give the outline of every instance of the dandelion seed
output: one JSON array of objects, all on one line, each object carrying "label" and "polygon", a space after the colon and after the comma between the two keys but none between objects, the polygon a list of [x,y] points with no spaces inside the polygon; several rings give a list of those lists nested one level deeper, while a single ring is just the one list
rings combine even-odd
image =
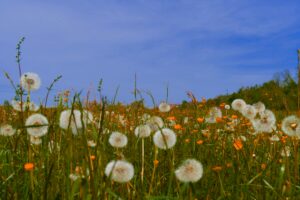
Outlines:
[{"label": "dandelion seed", "polygon": [[160,103],[159,107],[159,111],[162,112],[169,112],[171,110],[171,106],[165,102],[161,102],[163,103]]},{"label": "dandelion seed", "polygon": [[93,116],[91,112],[86,110],[84,110],[83,113],[83,121],[85,125],[87,125],[93,122]]},{"label": "dandelion seed", "polygon": [[196,182],[200,180],[203,174],[203,168],[202,164],[198,161],[194,159],[187,159],[175,172],[176,177],[179,181],[187,183],[188,182]]},{"label": "dandelion seed", "polygon": [[88,146],[93,148],[94,147],[96,146],[96,142],[93,140],[88,140],[87,145],[88,143]]},{"label": "dandelion seed", "polygon": [[282,124],[282,131],[289,136],[298,136],[296,137],[300,138],[300,119],[297,117],[293,115],[291,116],[289,116],[283,119]]},{"label": "dandelion seed", "polygon": [[188,117],[184,117],[183,122],[185,124],[187,124],[189,120],[189,118]]},{"label": "dandelion seed", "polygon": [[147,125],[139,125],[139,126],[135,128],[135,136],[141,138],[145,138],[150,136],[151,132],[151,128],[146,124]]},{"label": "dandelion seed", "polygon": [[46,117],[44,115],[40,114],[33,114],[26,120],[25,125],[28,126],[35,126],[37,127],[33,127],[27,128],[27,130],[28,134],[32,136],[39,137],[46,135],[48,131],[48,121]]},{"label": "dandelion seed", "polygon": [[69,175],[69,178],[73,181],[75,181],[79,179],[81,177],[78,175],[73,173]]},{"label": "dandelion seed", "polygon": [[42,144],[42,139],[39,137],[34,136],[30,136],[30,143],[35,145],[39,145]]},{"label": "dandelion seed", "polygon": [[2,125],[0,128],[0,135],[5,136],[12,136],[16,133],[16,129],[14,129],[11,125],[5,124],[7,125]]},{"label": "dandelion seed", "polygon": [[262,132],[269,133],[273,132],[276,128],[276,120],[275,116],[273,112],[269,110],[265,110],[265,111],[259,113],[260,117],[261,118],[257,119],[251,120],[251,122],[256,132],[260,133]]},{"label": "dandelion seed", "polygon": [[249,119],[254,119],[257,114],[257,110],[253,107],[255,106],[247,105],[246,105],[241,112],[243,115],[245,117]]},{"label": "dandelion seed", "polygon": [[156,131],[158,130],[164,126],[164,122],[163,121],[160,117],[156,116],[152,116],[152,117],[148,119],[146,124],[149,125],[152,131]]},{"label": "dandelion seed", "polygon": [[232,109],[240,112],[245,108],[246,104],[244,100],[241,99],[237,99],[233,101],[231,107],[232,105]]},{"label": "dandelion seed", "polygon": [[35,73],[28,72],[24,74],[21,77],[20,83],[22,87],[28,91],[32,91],[37,90],[40,88],[41,82],[40,77]]},{"label": "dandelion seed", "polygon": [[269,138],[271,142],[275,142],[280,141],[280,138],[276,135],[274,135]]},{"label": "dandelion seed", "polygon": [[[37,105],[33,102],[24,102],[22,103],[23,109],[22,109],[23,111],[27,110],[35,112],[39,110],[40,108],[41,107]],[[12,100],[11,104],[12,104],[13,109],[20,112],[21,110],[21,102],[13,100]]]},{"label": "dandelion seed", "polygon": [[222,118],[222,113],[220,109],[216,107],[212,107],[209,111],[208,117],[205,118],[205,121],[208,123],[215,123],[217,122],[218,118]]},{"label": "dandelion seed", "polygon": [[127,136],[119,132],[112,132],[112,133],[109,138],[109,142],[111,145],[112,146],[116,148],[122,148],[126,146],[128,142]]},{"label": "dandelion seed", "polygon": [[112,161],[108,163],[105,169],[105,174],[106,176],[111,178],[114,181],[120,183],[124,183],[128,182],[133,178],[134,174],[134,168],[132,164],[126,161],[119,160],[117,161]]},{"label": "dandelion seed", "polygon": [[265,109],[265,105],[261,102],[256,102],[258,103],[253,104],[254,108],[256,109],[257,113],[264,112],[266,108]]},{"label": "dandelion seed", "polygon": [[230,110],[231,106],[229,105],[225,105],[225,109],[228,110]]},{"label": "dandelion seed", "polygon": [[159,148],[162,149],[168,149],[173,147],[176,143],[176,135],[171,129],[165,128],[160,131],[160,130],[155,133],[153,137],[154,144]]},{"label": "dandelion seed", "polygon": [[291,153],[290,148],[289,146],[285,146],[284,149],[282,149],[281,153],[280,153],[282,157],[290,157]]},{"label": "dandelion seed", "polygon": [[73,134],[76,135],[78,134],[78,129],[82,129],[83,125],[81,121],[81,112],[78,110],[73,110],[73,115],[71,110],[64,110],[66,111],[62,111],[60,117],[60,126],[61,128],[66,130],[70,127],[72,131]]}]

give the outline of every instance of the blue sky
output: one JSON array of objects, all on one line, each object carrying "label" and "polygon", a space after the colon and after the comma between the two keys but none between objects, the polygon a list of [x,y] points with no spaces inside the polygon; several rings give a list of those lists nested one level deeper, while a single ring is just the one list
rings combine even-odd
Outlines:
[{"label": "blue sky", "polygon": [[[300,1],[296,0],[284,1],[275,0],[271,1],[253,0],[212,0],[208,1],[200,0],[127,0],[112,0],[108,1],[96,0],[49,0],[45,1],[25,0],[0,0],[0,70],[9,72],[14,79],[18,82],[17,67],[15,61],[15,47],[20,37],[25,36],[26,40],[23,46],[22,62],[23,72],[35,72],[41,75],[42,83],[42,88],[33,94],[34,98],[42,100],[46,92],[46,88],[57,75],[63,75],[63,79],[55,86],[55,93],[69,88],[73,91],[86,90],[91,89],[93,98],[96,94],[98,79],[103,78],[104,94],[112,98],[117,87],[120,86],[118,101],[129,102],[133,100],[134,73],[137,73],[138,89],[151,91],[158,102],[166,98],[166,86],[169,85],[169,101],[174,102],[180,102],[186,98],[186,91],[191,91],[198,97],[210,97],[234,91],[243,86],[249,86],[262,83],[271,79],[276,72],[280,72],[287,69],[295,74],[297,63],[297,55],[296,51],[300,46]],[[13,92],[4,76],[0,76],[0,103],[5,99],[10,100],[13,96]]]}]

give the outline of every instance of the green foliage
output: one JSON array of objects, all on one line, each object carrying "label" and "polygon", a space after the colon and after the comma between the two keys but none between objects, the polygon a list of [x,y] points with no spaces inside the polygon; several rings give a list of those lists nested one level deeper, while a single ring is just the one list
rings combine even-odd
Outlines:
[{"label": "green foliage", "polygon": [[244,99],[247,103],[252,104],[260,101],[266,104],[269,109],[280,111],[281,110],[286,110],[288,111],[297,110],[297,84],[288,71],[283,72],[275,74],[273,79],[261,85],[257,85],[250,87],[244,87],[233,93],[228,95],[223,95],[219,96],[209,101],[217,104],[217,105],[224,102],[229,104],[235,99],[240,98]]}]

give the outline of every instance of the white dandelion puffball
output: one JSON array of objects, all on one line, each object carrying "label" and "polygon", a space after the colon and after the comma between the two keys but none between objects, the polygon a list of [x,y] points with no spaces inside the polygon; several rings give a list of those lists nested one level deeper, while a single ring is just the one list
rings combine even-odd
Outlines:
[{"label": "white dandelion puffball", "polygon": [[20,83],[22,87],[23,88],[27,90],[28,91],[38,90],[40,88],[41,82],[40,78],[37,73],[26,72],[28,73],[24,73],[21,77]]},{"label": "white dandelion puffball", "polygon": [[40,137],[30,136],[30,143],[35,145],[39,145],[42,144],[42,139]]},{"label": "white dandelion puffball", "polygon": [[280,138],[276,135],[274,135],[269,138],[271,142],[276,142],[280,141]]},{"label": "white dandelion puffball", "polygon": [[163,103],[160,103],[159,107],[159,111],[162,112],[169,112],[171,110],[171,106],[165,102],[161,102]]},{"label": "white dandelion puffball", "polygon": [[151,132],[151,128],[146,124],[144,125],[140,125],[136,127],[134,133],[135,131],[135,136],[141,138],[145,138],[150,136]]},{"label": "white dandelion puffball", "polygon": [[242,109],[241,114],[242,112],[243,116],[249,119],[254,119],[256,117],[257,113],[257,111],[254,106],[248,105],[247,105]]},{"label": "white dandelion puffball", "polygon": [[5,124],[7,125],[2,125],[0,128],[0,135],[5,136],[12,136],[16,133],[16,129],[14,129],[11,125]]},{"label": "white dandelion puffball", "polygon": [[27,128],[27,131],[29,135],[37,137],[40,137],[47,134],[48,130],[48,121],[46,117],[44,115],[40,114],[34,114],[27,118],[27,119],[25,123],[26,126],[35,126],[37,127],[33,127]]},{"label": "white dandelion puffball", "polygon": [[73,134],[76,135],[78,134],[78,130],[82,128],[83,126],[81,120],[81,112],[78,110],[73,110],[73,115],[72,112],[69,108],[69,110],[62,111],[60,117],[60,122],[59,124],[61,128],[66,130],[69,128],[71,128]]},{"label": "white dandelion puffball", "polygon": [[203,168],[202,164],[198,161],[194,159],[187,159],[175,172],[176,177],[179,181],[187,183],[188,182],[196,182],[200,180],[203,174]]},{"label": "white dandelion puffball", "polygon": [[[33,102],[24,102],[22,103],[23,111],[28,110],[35,112],[39,110],[40,106],[37,105]],[[20,112],[21,110],[21,102],[19,101],[12,100],[11,104],[12,104],[13,109]]]},{"label": "white dandelion puffball", "polygon": [[31,111],[35,112],[39,110],[40,108],[41,107],[37,105],[33,102],[30,102],[24,105],[28,106],[28,109]]},{"label": "white dandelion puffball", "polygon": [[235,110],[241,112],[244,108],[246,105],[245,101],[241,99],[236,99],[232,102],[232,106],[231,104],[233,110]]},{"label": "white dandelion puffball", "polygon": [[89,124],[93,122],[93,115],[90,111],[84,110],[83,113],[83,121],[85,124],[85,125]]},{"label": "white dandelion puffball", "polygon": [[13,100],[12,100],[11,104],[14,110],[19,111],[21,111],[21,102]]},{"label": "white dandelion puffball", "polygon": [[116,148],[122,148],[126,146],[128,142],[127,136],[119,132],[112,132],[112,133],[109,138],[109,142],[111,145],[112,146]]},{"label": "white dandelion puffball", "polygon": [[164,126],[164,122],[163,121],[160,117],[157,116],[153,116],[148,119],[146,124],[150,126],[151,130],[152,131],[156,131],[163,127]]},{"label": "white dandelion puffball", "polygon": [[282,157],[290,157],[291,153],[291,150],[289,146],[285,146],[281,151],[281,153],[280,153]]},{"label": "white dandelion puffball", "polygon": [[134,168],[132,164],[126,161],[119,160],[117,161],[112,161],[108,163],[105,169],[105,174],[106,176],[111,178],[111,180],[112,180],[119,183],[124,183],[128,182],[133,178],[134,174]]},{"label": "white dandelion puffball", "polygon": [[265,109],[266,109],[264,104],[262,102],[258,102],[254,104],[253,105],[255,109],[256,109],[258,113],[265,111]]},{"label": "white dandelion puffball", "polygon": [[265,111],[259,113],[260,117],[259,119],[255,119],[251,120],[251,122],[256,132],[261,133],[261,132],[270,133],[276,130],[276,120],[275,116],[273,112],[269,110],[265,110]]},{"label": "white dandelion puffball", "polygon": [[291,116],[289,116],[283,119],[282,124],[282,131],[289,136],[298,136],[296,137],[300,138],[300,119],[297,117],[293,115]]},{"label": "white dandelion puffball", "polygon": [[88,140],[87,142],[88,146],[92,148],[96,147],[96,142],[93,140]]},{"label": "white dandelion puffball", "polygon": [[230,110],[231,106],[227,104],[226,106],[225,104],[225,109],[228,110]]},{"label": "white dandelion puffball", "polygon": [[161,130],[163,131],[158,130],[154,135],[153,138],[154,143],[158,148],[163,149],[169,149],[173,147],[176,143],[176,135],[173,130],[166,128],[165,128]]},{"label": "white dandelion puffball", "polygon": [[217,118],[221,118],[222,117],[222,113],[220,109],[217,107],[212,107],[209,111],[209,113],[207,117],[205,119],[206,122],[209,123],[215,123],[217,122]]}]

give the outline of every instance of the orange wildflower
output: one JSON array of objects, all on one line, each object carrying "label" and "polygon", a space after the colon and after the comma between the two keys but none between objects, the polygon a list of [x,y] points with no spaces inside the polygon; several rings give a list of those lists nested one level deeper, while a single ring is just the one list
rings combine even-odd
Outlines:
[{"label": "orange wildflower", "polygon": [[217,117],[216,120],[217,124],[218,123],[224,122],[223,121],[221,117]]},{"label": "orange wildflower", "polygon": [[282,136],[280,139],[280,140],[282,143],[286,143],[286,138],[289,136]]},{"label": "orange wildflower", "polygon": [[222,103],[218,106],[222,109],[224,109],[226,104],[224,103]]},{"label": "orange wildflower", "polygon": [[191,131],[193,132],[191,133],[197,133],[199,131],[195,129]]},{"label": "orange wildflower", "polygon": [[166,118],[171,121],[175,121],[176,119],[176,117],[174,116],[170,116]]},{"label": "orange wildflower", "polygon": [[204,118],[199,117],[198,119],[197,117],[197,121],[200,123],[204,122]]},{"label": "orange wildflower", "polygon": [[226,167],[228,168],[232,167],[232,163],[226,163]]},{"label": "orange wildflower", "polygon": [[34,167],[34,164],[32,163],[25,163],[24,166],[25,171],[32,171]]},{"label": "orange wildflower", "polygon": [[157,167],[159,163],[159,161],[157,159],[153,161],[154,166]]},{"label": "orange wildflower", "polygon": [[202,140],[198,140],[196,143],[199,145],[203,144],[204,141]]},{"label": "orange wildflower", "polygon": [[178,130],[182,129],[182,126],[179,124],[175,124],[174,127],[175,130]]},{"label": "orange wildflower", "polygon": [[222,170],[222,167],[220,166],[215,166],[211,168],[213,169],[211,170],[218,172]]},{"label": "orange wildflower", "polygon": [[91,159],[92,161],[96,159],[96,156],[95,155],[91,155],[90,157],[90,161]]},{"label": "orange wildflower", "polygon": [[236,115],[232,115],[231,119],[232,118],[233,119],[237,119],[239,117]]},{"label": "orange wildflower", "polygon": [[184,140],[186,141],[184,142],[189,143],[190,141],[190,139],[188,138]]},{"label": "orange wildflower", "polygon": [[234,142],[234,144],[233,144],[235,149],[237,150],[241,150],[243,147],[242,141],[240,139],[236,139]]},{"label": "orange wildflower", "polygon": [[267,165],[264,163],[262,164],[261,165],[261,169],[264,170],[265,170]]}]

